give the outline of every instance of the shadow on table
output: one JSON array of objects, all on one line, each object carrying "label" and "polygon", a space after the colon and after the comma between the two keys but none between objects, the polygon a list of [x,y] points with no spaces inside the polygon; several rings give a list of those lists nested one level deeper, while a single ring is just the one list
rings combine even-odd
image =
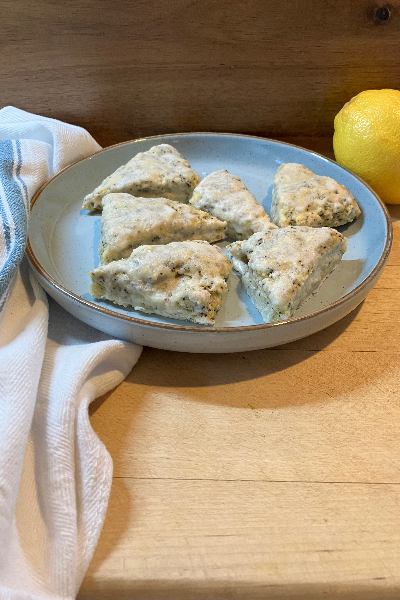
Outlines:
[{"label": "shadow on table", "polygon": [[387,205],[386,207],[391,217],[393,222],[399,221],[400,219],[400,205]]},{"label": "shadow on table", "polygon": [[351,324],[361,310],[361,305],[348,315],[328,328],[309,337],[277,347],[248,352],[224,354],[196,354],[172,352],[145,347],[138,367],[133,369],[127,380],[139,385],[161,387],[185,388],[222,385],[252,380],[285,370],[308,359],[313,355],[326,348],[340,336]]},{"label": "shadow on table", "polygon": [[[193,401],[238,408],[282,408],[322,402],[351,391],[374,380],[392,367],[391,358],[378,363],[373,357],[375,353],[358,353],[363,359],[357,358],[357,353],[334,351],[328,355],[322,351],[343,334],[357,316],[361,306],[328,328],[307,338],[278,347],[250,352],[226,354],[196,354],[172,352],[146,347],[138,363],[127,377],[124,385],[132,386],[123,392],[132,396],[132,402],[123,410],[127,410],[126,418],[119,426],[119,437],[124,438],[124,432],[133,421],[147,393],[156,392],[179,394]],[[92,402],[89,410],[92,417],[113,391]],[[209,387],[215,388],[215,392],[210,394]],[[114,399],[114,409],[118,410]],[[366,371],[361,374],[360,369]]]},{"label": "shadow on table", "polygon": [[[278,347],[242,353],[220,354],[195,354],[174,352],[145,347],[138,365],[135,366],[125,380],[139,385],[179,388],[193,387],[214,386],[256,379],[274,373],[285,370],[305,360],[331,344],[335,339],[345,331],[356,317],[361,308],[362,304],[348,315],[328,328],[309,337]],[[115,390],[111,391],[96,399],[89,406],[90,417],[98,410]],[[243,405],[248,408],[247,404]]]},{"label": "shadow on table", "polygon": [[86,579],[84,586],[78,595],[77,600],[108,600],[112,599],[125,600],[193,600],[313,600],[321,599],[330,600],[398,600],[400,596],[400,586],[389,586],[384,578],[376,578],[368,581],[364,580],[358,584],[335,583],[329,584],[300,584],[293,583],[273,585],[259,584],[237,581],[212,581],[201,583],[197,581],[111,581],[97,586],[94,580]]}]

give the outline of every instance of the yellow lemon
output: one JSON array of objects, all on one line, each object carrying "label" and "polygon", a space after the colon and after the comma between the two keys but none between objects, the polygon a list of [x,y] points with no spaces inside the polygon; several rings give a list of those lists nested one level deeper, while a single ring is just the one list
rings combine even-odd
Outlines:
[{"label": "yellow lemon", "polygon": [[400,91],[389,89],[363,91],[349,101],[335,117],[334,125],[335,129],[333,143],[335,157],[338,163],[354,172],[364,180],[372,187],[385,203],[392,204],[400,204]]}]

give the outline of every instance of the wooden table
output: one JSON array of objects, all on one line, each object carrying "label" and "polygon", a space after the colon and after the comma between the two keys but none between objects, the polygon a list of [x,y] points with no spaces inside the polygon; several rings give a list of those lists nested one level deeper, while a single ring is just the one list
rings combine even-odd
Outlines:
[{"label": "wooden table", "polygon": [[[91,423],[109,450],[114,460],[114,477],[108,513],[97,549],[79,595],[79,600],[100,599],[181,600],[244,599],[399,599],[400,593],[400,207],[390,207],[394,228],[394,247],[380,281],[360,307],[338,323],[311,337],[273,349],[226,355],[182,354],[147,348],[127,379],[116,389],[93,403]],[[289,139],[332,156],[330,139]]]}]

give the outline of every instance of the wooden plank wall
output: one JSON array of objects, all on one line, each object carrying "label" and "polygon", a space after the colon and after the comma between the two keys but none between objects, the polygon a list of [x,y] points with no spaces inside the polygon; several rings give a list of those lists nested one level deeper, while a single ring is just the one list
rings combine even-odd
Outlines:
[{"label": "wooden plank wall", "polygon": [[334,115],[348,99],[363,89],[387,87],[400,88],[400,1],[348,0],[175,0],[37,0],[33,4],[22,0],[2,0],[1,14],[0,64],[1,105],[11,105],[85,126],[102,145],[164,132],[209,131],[228,131],[280,137],[288,135],[327,136],[332,135]]}]

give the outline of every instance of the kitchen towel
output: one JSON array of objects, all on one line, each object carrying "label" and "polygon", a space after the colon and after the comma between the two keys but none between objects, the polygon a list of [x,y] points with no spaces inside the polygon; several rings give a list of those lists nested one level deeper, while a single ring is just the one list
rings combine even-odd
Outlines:
[{"label": "kitchen towel", "polygon": [[95,549],[104,519],[112,480],[112,460],[91,427],[87,411],[89,403],[121,382],[139,358],[142,347],[112,338],[80,322],[48,298],[33,276],[24,257],[30,201],[34,193],[47,179],[72,162],[98,151],[100,147],[85,129],[55,120],[31,114],[13,107],[0,109],[0,598],[10,600],[39,600],[75,598]]}]

